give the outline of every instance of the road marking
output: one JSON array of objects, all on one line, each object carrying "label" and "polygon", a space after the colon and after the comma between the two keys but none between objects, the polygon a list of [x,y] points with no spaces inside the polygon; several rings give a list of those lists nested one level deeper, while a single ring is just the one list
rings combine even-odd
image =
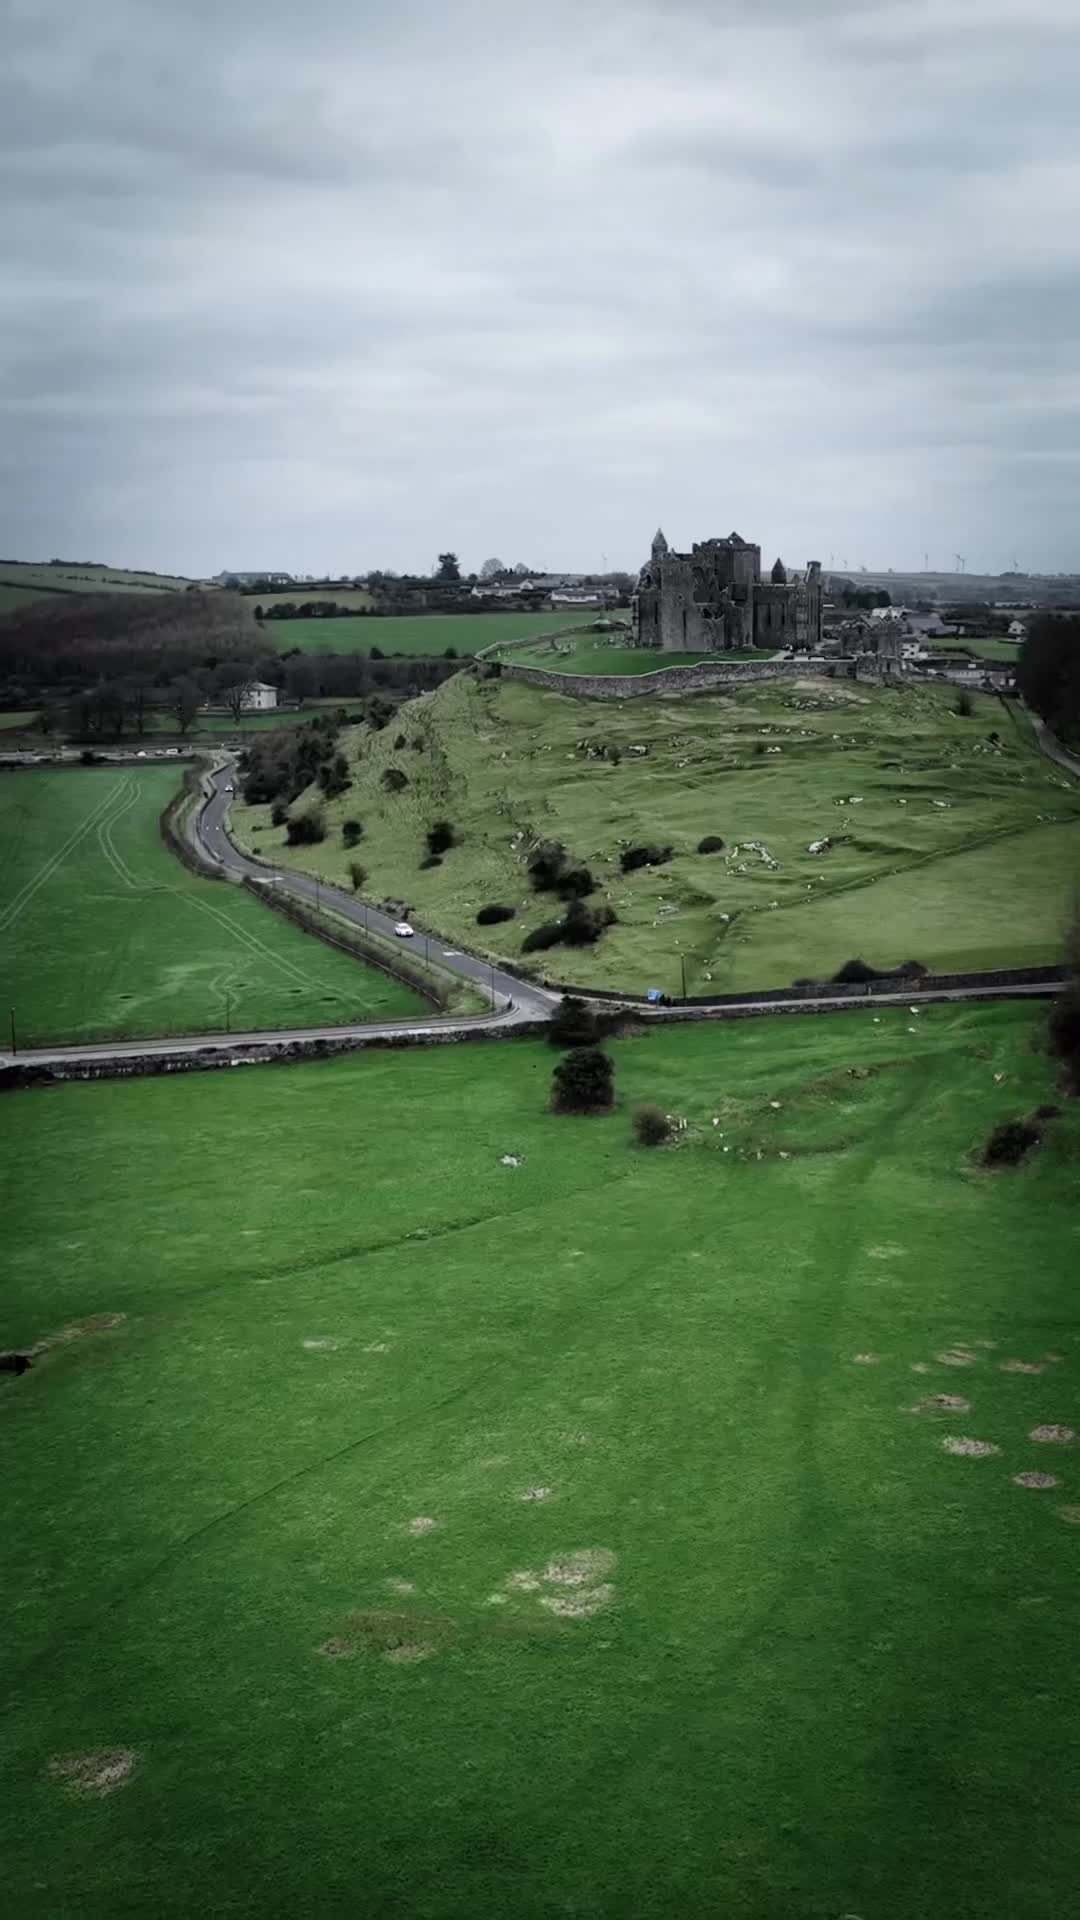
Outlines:
[{"label": "road marking", "polygon": [[462,957],[458,950],[444,950],[441,957],[450,958]]}]

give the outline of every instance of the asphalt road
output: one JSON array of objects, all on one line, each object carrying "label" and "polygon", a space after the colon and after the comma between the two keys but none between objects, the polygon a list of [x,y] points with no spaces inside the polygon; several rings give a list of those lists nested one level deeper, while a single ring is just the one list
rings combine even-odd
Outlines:
[{"label": "asphalt road", "polygon": [[[395,943],[395,918],[357,900],[355,896],[291,869],[277,869],[244,856],[228,835],[227,825],[234,771],[230,764],[219,767],[207,778],[212,792],[205,806],[192,815],[191,830],[195,845],[217,864],[234,873],[277,886],[291,895],[331,909],[363,931],[369,930]],[[547,1018],[559,998],[417,927],[414,940],[400,942],[448,973],[472,984],[496,1007],[502,1025],[517,1020]],[[479,1017],[491,1023],[491,1015]]]},{"label": "asphalt road", "polygon": [[[469,982],[494,1003],[492,1012],[454,1018],[436,1015],[415,1020],[282,1030],[203,1034],[20,1051],[16,1056],[0,1047],[0,1066],[178,1056],[211,1050],[228,1053],[247,1048],[281,1049],[299,1041],[348,1039],[354,1037],[463,1032],[479,1028],[498,1033],[525,1022],[548,1019],[559,997],[421,930],[410,944],[447,972]],[[370,929],[393,941],[394,918],[329,885],[298,872],[276,869],[244,857],[230,839],[226,826],[235,769],[223,763],[206,776],[209,798],[188,823],[193,844],[206,857],[228,870],[331,908],[361,929]],[[872,990],[860,996],[824,996],[784,1003],[749,1000],[710,1009],[646,1008],[639,1003],[622,1003],[645,1023],[692,1018],[727,1018],[789,1011],[807,1013],[1020,997],[1048,997],[1064,982],[1046,984],[928,990]],[[1040,744],[1049,757],[1071,773],[1080,774],[1080,764],[1036,721]]]}]

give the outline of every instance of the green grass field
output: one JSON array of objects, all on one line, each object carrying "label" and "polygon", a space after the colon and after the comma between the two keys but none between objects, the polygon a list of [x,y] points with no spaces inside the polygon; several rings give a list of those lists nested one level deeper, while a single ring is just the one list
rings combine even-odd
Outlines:
[{"label": "green grass field", "polygon": [[[364,823],[363,858],[373,896],[401,899],[422,922],[461,941],[485,938],[474,916],[488,902],[513,905],[517,919],[486,934],[513,960],[527,931],[562,912],[553,897],[530,895],[524,861],[532,836],[558,838],[591,869],[620,919],[594,948],[555,948],[537,957],[553,980],[679,992],[684,961],[688,990],[699,993],[789,984],[799,976],[827,977],[855,954],[883,968],[911,959],[948,971],[1057,959],[1070,895],[1080,880],[1080,786],[1039,753],[1028,723],[996,698],[975,694],[972,718],[956,717],[954,689],[906,687],[892,691],[809,679],[767,683],[691,700],[578,701],[512,681],[481,683],[458,675],[436,692],[410,704],[382,734],[359,728],[346,737],[354,785],[326,810],[332,831],[321,847],[289,850],[265,807],[235,814],[241,838],[258,826],[264,852],[345,882],[339,823],[350,816]],[[426,828],[437,818],[449,818],[462,838],[437,869],[419,871]],[[623,877],[617,859],[623,846],[640,842],[673,846],[670,863]],[[381,775],[398,765],[410,783],[399,795],[385,792]],[[724,837],[723,854],[696,853],[707,833]],[[618,746],[620,762],[589,756],[589,744]],[[812,856],[809,846],[827,836],[831,850]],[[399,730],[411,744],[395,751]]]},{"label": "green grass field", "polygon": [[[2,1341],[38,1352],[31,1374],[0,1378],[0,1448],[5,1448],[3,1781],[0,1826],[6,1896],[19,1916],[279,1914],[470,1920],[715,1920],[1042,1920],[1071,1911],[1080,1865],[1076,1593],[1080,1562],[1080,1453],[1028,1435],[1077,1424],[1076,1175],[1080,1115],[1072,1110],[1027,1167],[990,1177],[971,1162],[991,1124],[1052,1094],[1037,1009],[1016,1005],[675,1029],[614,1044],[620,1106],[605,1119],[561,1120],[545,1112],[553,1056],[537,1043],[445,1049],[297,1068],[58,1089],[2,1102],[6,1272]],[[677,1147],[650,1154],[630,1146],[629,1106],[651,1097],[689,1121]],[[958,1439],[994,1450],[957,1458]]]},{"label": "green grass field", "polygon": [[188,583],[186,578],[97,566],[0,562],[0,613],[56,591],[83,593],[110,591],[182,590]]},{"label": "green grass field", "polygon": [[508,648],[499,656],[505,663],[539,667],[551,671],[582,674],[638,675],[686,665],[701,665],[706,660],[720,664],[749,660],[760,661],[773,657],[771,653],[759,650],[730,651],[720,656],[704,656],[700,653],[663,652],[626,645],[624,635],[616,634],[606,641],[602,635],[585,631],[560,638],[544,636],[534,644]]},{"label": "green grass field", "polygon": [[385,975],[306,935],[237,886],[197,878],[163,845],[158,817],[178,787],[176,767],[10,773],[0,785],[0,862],[4,873],[0,921],[0,975],[5,1013],[13,1007],[20,1045],[222,1029],[227,1017],[233,1030],[410,1016],[425,1006],[418,996]]},{"label": "green grass field", "polygon": [[306,652],[368,653],[376,645],[385,656],[406,655],[438,657],[451,646],[464,658],[485,647],[533,635],[573,628],[579,616],[564,612],[492,613],[341,618],[330,620],[277,620],[265,623],[262,634],[282,653],[296,647]]}]

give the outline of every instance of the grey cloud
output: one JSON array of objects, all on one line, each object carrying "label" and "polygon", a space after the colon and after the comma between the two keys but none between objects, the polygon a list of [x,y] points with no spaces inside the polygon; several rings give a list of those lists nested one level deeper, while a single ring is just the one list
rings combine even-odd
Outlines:
[{"label": "grey cloud", "polygon": [[6,551],[76,548],[193,572],[260,558],[300,569],[422,564],[448,543],[473,561],[508,548],[554,563],[634,562],[658,517],[686,539],[729,523],[752,527],[767,546],[911,563],[933,540],[991,560],[1014,538],[1029,565],[1075,560],[1067,451],[1080,409],[1074,313],[1080,270],[1071,210],[1080,181],[1071,126],[1080,32],[1063,0],[979,0],[977,34],[970,0],[754,0],[613,0],[509,10],[492,0],[314,1],[126,0],[6,0],[8,57],[0,84],[0,157],[7,274],[0,292],[0,506]]}]

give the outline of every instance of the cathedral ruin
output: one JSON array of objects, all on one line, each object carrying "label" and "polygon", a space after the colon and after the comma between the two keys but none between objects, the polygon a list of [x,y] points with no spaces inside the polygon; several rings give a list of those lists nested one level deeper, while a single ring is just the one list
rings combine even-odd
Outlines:
[{"label": "cathedral ruin", "polygon": [[822,591],[820,562],[810,561],[804,572],[789,572],[778,558],[767,581],[761,578],[761,548],[735,534],[696,543],[689,555],[671,550],[661,530],[653,540],[650,560],[642,570],[632,605],[635,644],[678,653],[709,653],[756,648],[774,650],[784,647],[817,649],[822,635]]}]

